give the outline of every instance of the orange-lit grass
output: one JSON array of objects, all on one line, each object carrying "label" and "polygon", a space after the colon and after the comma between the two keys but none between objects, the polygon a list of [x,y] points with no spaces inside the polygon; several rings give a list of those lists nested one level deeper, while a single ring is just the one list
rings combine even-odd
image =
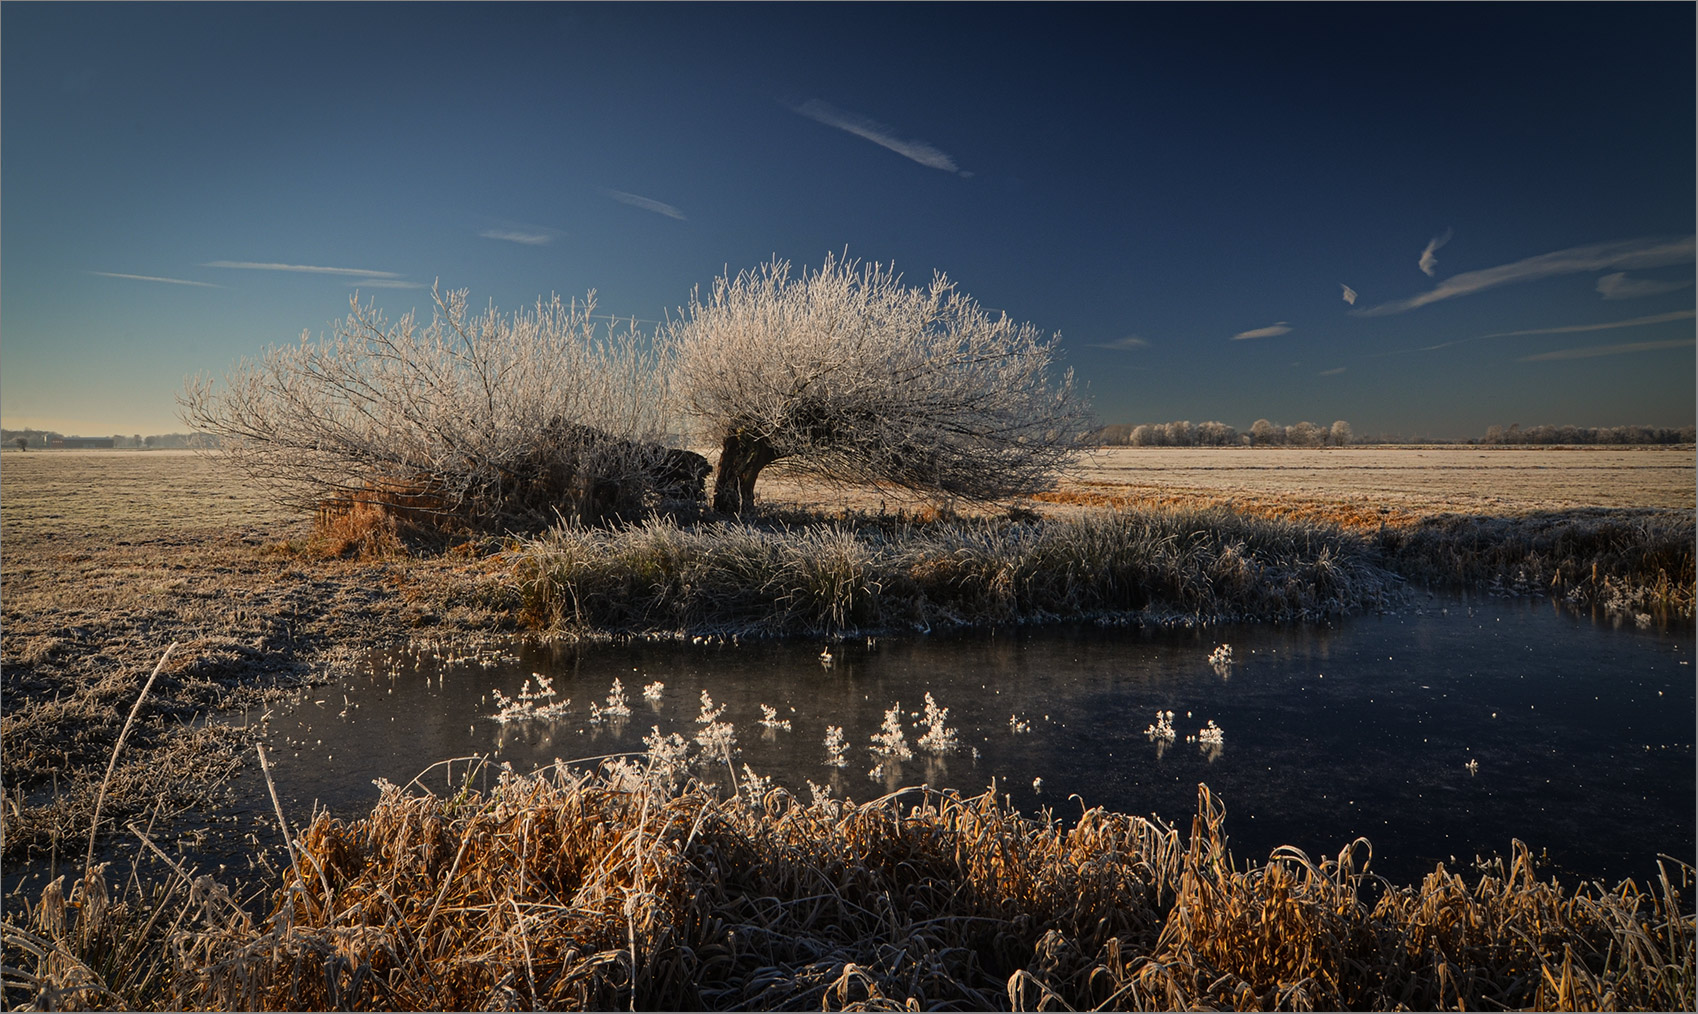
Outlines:
[{"label": "orange-lit grass", "polygon": [[[1567,886],[1535,879],[1525,846],[1475,879],[1437,868],[1419,887],[1388,884],[1366,871],[1370,849],[1362,840],[1319,862],[1286,847],[1260,865],[1238,862],[1225,850],[1224,808],[1203,786],[1188,837],[1157,821],[1090,809],[1070,826],[1023,817],[992,792],[972,798],[919,790],[867,804],[798,801],[776,789],[757,805],[692,788],[671,794],[624,771],[592,777],[558,768],[532,777],[503,776],[489,794],[408,795],[389,785],[368,817],[347,823],[319,815],[299,838],[299,875],[287,874],[263,922],[238,917],[207,883],[178,878],[180,898],[99,907],[100,880],[78,884],[68,907],[56,885],[23,918],[7,913],[7,1001],[220,1009],[802,1008],[1233,1009],[1690,1008],[1694,1001],[1691,867],[1677,865],[1655,885]],[[125,954],[155,971],[132,985],[105,977],[86,940],[129,941]],[[173,925],[150,914],[189,911]]]}]

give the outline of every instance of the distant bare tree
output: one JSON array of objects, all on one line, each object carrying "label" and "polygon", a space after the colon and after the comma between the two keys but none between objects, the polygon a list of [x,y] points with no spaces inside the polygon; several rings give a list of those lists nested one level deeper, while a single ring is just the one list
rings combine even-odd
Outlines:
[{"label": "distant bare tree", "polygon": [[1305,447],[1321,446],[1323,431],[1315,423],[1303,421],[1286,427],[1286,442],[1292,446]]},{"label": "distant bare tree", "polygon": [[1348,422],[1344,420],[1335,420],[1331,425],[1328,435],[1329,443],[1334,446],[1346,446],[1351,443],[1353,435],[1352,430]]},{"label": "distant bare tree", "polygon": [[515,314],[469,311],[466,292],[433,292],[434,312],[428,325],[409,314],[392,323],[372,305],[351,300],[351,311],[328,338],[269,350],[259,361],[241,361],[219,385],[206,376],[191,378],[179,399],[182,419],[200,436],[215,438],[229,464],[271,487],[282,503],[308,509],[376,500],[482,527],[536,525],[556,516],[591,518],[628,503],[646,482],[681,462],[659,444],[667,431],[665,374],[653,349],[633,330],[599,329],[592,321],[593,293],[582,303],[565,304],[557,297]]},{"label": "distant bare tree", "polygon": [[1198,443],[1208,446],[1229,446],[1238,444],[1238,434],[1232,426],[1218,421],[1208,421],[1198,425]]},{"label": "distant bare tree", "polygon": [[1255,446],[1265,446],[1283,443],[1285,434],[1284,430],[1275,426],[1268,420],[1264,418],[1255,421],[1250,428],[1250,434],[1252,442]]},{"label": "distant bare tree", "polygon": [[27,451],[28,447],[28,438],[20,436],[12,439],[13,444],[19,451]]},{"label": "distant bare tree", "polygon": [[713,502],[718,510],[738,513],[753,505],[756,480],[767,465],[784,459],[790,469],[838,482],[881,482],[925,494],[991,499],[1036,491],[1051,485],[1055,471],[1073,454],[1090,422],[1069,373],[1051,376],[1058,349],[1035,328],[985,311],[940,273],[926,287],[908,288],[891,269],[828,257],[821,269],[792,278],[786,261],[716,279],[708,299],[693,298],[684,317],[669,327],[666,340],[677,365],[676,384],[703,437],[721,446]]}]

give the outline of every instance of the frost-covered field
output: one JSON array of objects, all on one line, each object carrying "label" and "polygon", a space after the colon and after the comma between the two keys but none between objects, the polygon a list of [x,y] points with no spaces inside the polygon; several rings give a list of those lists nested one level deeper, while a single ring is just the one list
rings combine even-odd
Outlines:
[{"label": "frost-covered field", "polygon": [[1592,507],[1693,509],[1698,478],[1693,447],[1504,449],[1488,447],[1429,446],[1326,449],[1104,448],[1095,450],[1064,486],[1108,494],[1197,492],[1214,495],[1291,496],[1376,504],[1419,513],[1453,512],[1491,514]]},{"label": "frost-covered field", "polygon": [[[1698,475],[1693,447],[1508,449],[1477,447],[1431,446],[1324,449],[1102,448],[1092,450],[1040,507],[1046,511],[1070,502],[1240,498],[1263,501],[1278,499],[1354,506],[1367,515],[1384,506],[1403,516],[1443,513],[1502,514],[1587,508],[1694,509]],[[291,520],[258,490],[216,469],[210,460],[190,452],[83,451],[7,452],[3,455],[4,521],[7,537],[127,537],[156,526],[174,529],[277,524]],[[790,480],[777,471],[760,489],[761,499],[801,506],[879,508],[881,496],[871,489],[830,490]],[[885,503],[894,508],[902,502],[892,495]]]}]

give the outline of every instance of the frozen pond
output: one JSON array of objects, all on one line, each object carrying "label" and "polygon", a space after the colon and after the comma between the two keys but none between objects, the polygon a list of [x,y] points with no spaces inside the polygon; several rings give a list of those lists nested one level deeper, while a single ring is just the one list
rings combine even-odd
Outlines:
[{"label": "frozen pond", "polygon": [[[641,749],[652,730],[694,738],[704,690],[735,729],[738,775],[745,766],[807,799],[809,780],[860,801],[922,782],[973,794],[993,784],[1030,812],[1047,806],[1065,821],[1087,805],[1161,817],[1188,830],[1200,781],[1225,801],[1234,854],[1260,860],[1281,843],[1328,855],[1360,835],[1374,843],[1374,870],[1398,880],[1507,851],[1513,837],[1547,853],[1549,871],[1565,878],[1652,877],[1659,851],[1691,861],[1694,850],[1694,682],[1691,629],[1661,630],[1595,623],[1550,602],[1439,598],[1398,615],[1358,617],[1327,627],[1228,626],[1178,633],[1085,628],[1012,629],[966,635],[891,637],[833,645],[830,667],[820,661],[821,643],[719,645],[648,643],[569,650],[515,647],[466,659],[438,647],[374,659],[370,677],[313,690],[298,705],[273,711],[267,735],[276,780],[291,819],[303,824],[316,804],[355,818],[376,799],[375,778],[405,783],[440,759],[478,755],[522,770]],[[498,723],[496,691],[515,699],[535,673],[550,677],[563,716]],[[959,746],[941,757],[921,749],[926,693],[947,710]],[[898,701],[911,760],[879,764],[871,740]],[[245,807],[270,814],[262,780],[253,772],[239,779]],[[847,766],[828,765],[827,726],[843,728]],[[632,714],[596,717],[618,678]],[[425,778],[438,792],[464,777],[463,761]],[[1158,712],[1172,711],[1173,741],[1147,734]],[[727,765],[698,766],[698,776],[729,786]],[[1221,730],[1221,743],[1190,742],[1211,721]],[[1211,652],[1230,644],[1231,664],[1210,664]],[[762,727],[763,704],[788,728]],[[642,688],[664,684],[653,701]]]}]

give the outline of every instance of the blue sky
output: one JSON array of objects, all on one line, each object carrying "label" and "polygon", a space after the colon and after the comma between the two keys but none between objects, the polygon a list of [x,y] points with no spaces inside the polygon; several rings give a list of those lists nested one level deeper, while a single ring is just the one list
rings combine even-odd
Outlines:
[{"label": "blue sky", "polygon": [[0,406],[4,424],[90,434],[172,432],[182,378],[327,328],[357,289],[392,315],[427,306],[433,280],[506,308],[596,290],[600,311],[657,321],[718,275],[778,257],[817,266],[831,250],[895,265],[916,284],[941,269],[983,304],[1056,333],[1104,422],[1350,420],[1357,432],[1466,437],[1497,423],[1688,425],[1694,421],[1694,9],[1692,5],[1124,6],[6,5],[0,8]]}]

